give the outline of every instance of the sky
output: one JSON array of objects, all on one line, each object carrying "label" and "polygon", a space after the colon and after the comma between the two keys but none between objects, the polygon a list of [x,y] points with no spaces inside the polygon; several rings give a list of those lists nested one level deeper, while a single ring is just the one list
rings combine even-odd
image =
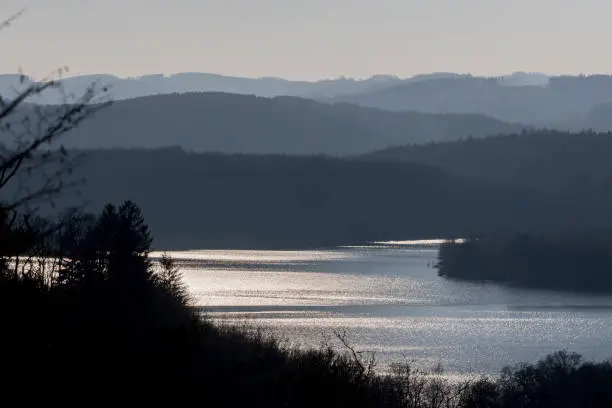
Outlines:
[{"label": "sky", "polygon": [[0,15],[6,18],[26,7],[25,13],[8,28],[0,32],[0,48],[5,56],[0,61],[0,72],[11,73],[20,70],[37,78],[48,75],[59,67],[68,66],[71,75],[106,73],[124,77],[158,73],[206,72],[249,77],[269,76],[309,80],[343,76],[361,78],[377,74],[390,74],[406,77],[420,73],[437,72],[471,73],[477,75],[497,75],[518,71],[541,72],[552,74],[612,73],[612,24],[608,24],[612,11],[612,1],[603,0],[1,0]]}]

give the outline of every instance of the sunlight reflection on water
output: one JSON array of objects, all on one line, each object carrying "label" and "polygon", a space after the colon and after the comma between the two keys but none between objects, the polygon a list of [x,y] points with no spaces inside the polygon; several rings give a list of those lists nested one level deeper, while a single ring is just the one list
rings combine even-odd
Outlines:
[{"label": "sunlight reflection on water", "polygon": [[335,330],[346,330],[357,349],[375,351],[382,366],[392,361],[413,360],[423,368],[441,363],[450,374],[496,374],[503,365],[535,360],[561,348],[584,354],[587,358],[604,359],[612,356],[612,298],[500,287],[492,284],[472,284],[447,281],[438,277],[434,268],[436,248],[377,245],[373,247],[344,248],[320,251],[187,251],[170,253],[177,261],[193,294],[208,314],[224,322],[253,322],[298,345],[315,347]]}]

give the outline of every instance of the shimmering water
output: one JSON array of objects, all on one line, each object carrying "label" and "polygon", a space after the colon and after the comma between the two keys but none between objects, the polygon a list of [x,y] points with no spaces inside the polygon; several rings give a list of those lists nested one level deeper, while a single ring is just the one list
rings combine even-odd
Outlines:
[{"label": "shimmering water", "polygon": [[505,365],[526,361],[532,362],[560,348],[578,352],[588,358],[601,359],[612,357],[612,298],[542,291],[507,288],[491,284],[458,283],[439,278],[433,266],[437,253],[436,248],[392,247],[381,245],[373,247],[346,248],[324,251],[195,251],[170,253],[178,260],[187,282],[197,300],[212,316],[225,321],[252,321],[297,344],[318,347],[326,335],[345,329],[356,349],[374,351],[381,366],[393,361],[410,360],[425,368],[441,363],[449,374],[495,374]]}]

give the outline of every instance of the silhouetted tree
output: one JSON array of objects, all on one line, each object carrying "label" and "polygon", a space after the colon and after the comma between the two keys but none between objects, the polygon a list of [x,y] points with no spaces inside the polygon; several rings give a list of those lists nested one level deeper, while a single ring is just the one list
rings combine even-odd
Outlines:
[{"label": "silhouetted tree", "polygon": [[159,270],[156,275],[156,283],[171,296],[184,306],[189,305],[189,295],[188,290],[182,278],[182,274],[176,264],[172,257],[167,254],[163,254],[159,260]]},{"label": "silhouetted tree", "polygon": [[90,237],[97,243],[98,255],[101,259],[108,279],[115,280],[122,284],[129,283],[135,273],[149,273],[150,265],[148,257],[152,240],[150,233],[139,208],[132,201],[127,201],[118,208],[111,204],[106,205],[94,228]]}]

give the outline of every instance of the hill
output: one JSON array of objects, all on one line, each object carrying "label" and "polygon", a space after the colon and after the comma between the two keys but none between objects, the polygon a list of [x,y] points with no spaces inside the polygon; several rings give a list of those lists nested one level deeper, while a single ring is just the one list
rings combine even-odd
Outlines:
[{"label": "hill", "polygon": [[506,121],[530,124],[536,126],[560,127],[565,129],[577,126],[588,128],[592,127],[586,119],[592,109],[599,104],[612,102],[612,77],[608,75],[593,75],[591,76],[568,76],[550,77],[547,84],[535,84],[524,81],[518,86],[508,86],[508,79],[469,77],[440,78],[410,83],[401,83],[388,87],[351,95],[338,96],[331,100],[395,111],[414,111],[430,113],[478,113]]},{"label": "hill", "polygon": [[526,126],[506,123],[480,115],[442,115],[390,112],[344,104],[331,105],[293,97],[264,98],[252,96],[221,93],[190,93],[153,96],[115,102],[66,136],[65,145],[76,148],[151,148],[169,146],[179,146],[187,150],[234,153],[325,154],[336,155],[359,154],[396,145],[458,139],[470,135],[476,137],[520,131]]},{"label": "hill", "polygon": [[[501,230],[509,232],[554,231],[559,228],[588,227],[610,224],[609,207],[597,201],[563,200],[556,195],[471,181],[425,166],[409,163],[387,163],[320,157],[294,157],[290,156],[199,154],[169,148],[150,150],[112,150],[88,151],[76,173],[88,180],[81,190],[87,209],[97,213],[106,202],[117,203],[129,199],[139,203],[156,237],[155,246],[159,248],[285,248],[330,246],[373,241],[467,236]],[[83,202],[78,198],[64,197],[57,206]]]},{"label": "hill", "polygon": [[496,137],[473,139],[444,143],[435,143],[419,146],[415,145],[391,148],[362,156],[368,160],[403,161],[437,167],[461,176],[501,184],[576,195],[591,193],[604,194],[612,194],[612,133],[599,133],[592,131],[585,131],[577,133],[548,130],[540,130]]}]

